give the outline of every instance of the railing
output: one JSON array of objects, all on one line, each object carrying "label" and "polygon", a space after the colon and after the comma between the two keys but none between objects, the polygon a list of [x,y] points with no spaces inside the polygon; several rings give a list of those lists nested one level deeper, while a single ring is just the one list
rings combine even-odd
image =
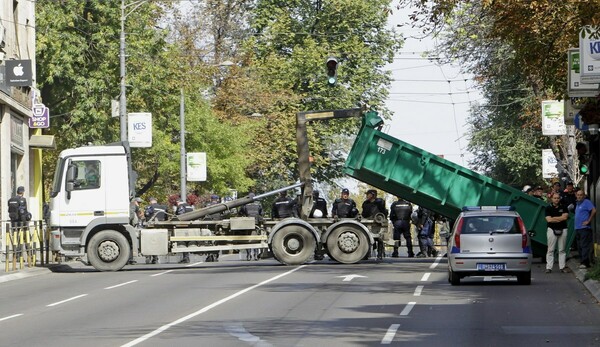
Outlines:
[{"label": "railing", "polygon": [[4,245],[2,254],[5,262],[5,272],[23,269],[27,267],[31,268],[37,265],[43,266],[49,264],[50,257],[49,242],[49,231],[45,222],[41,220],[36,221],[20,222],[1,221],[4,231]]}]

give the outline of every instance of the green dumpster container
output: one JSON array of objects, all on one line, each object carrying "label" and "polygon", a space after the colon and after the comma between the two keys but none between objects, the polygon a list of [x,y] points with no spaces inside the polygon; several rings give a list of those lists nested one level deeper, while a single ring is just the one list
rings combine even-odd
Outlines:
[{"label": "green dumpster container", "polygon": [[[547,246],[545,212],[546,202],[530,196],[519,190],[468,169],[388,135],[380,131],[382,121],[376,112],[369,112],[364,115],[362,127],[346,160],[344,171],[350,176],[394,195],[399,196],[442,215],[455,219],[460,212],[463,206],[514,206],[522,217],[528,231],[533,232],[532,245],[534,256],[542,257],[545,253]],[[573,237],[569,237],[569,246]]]}]

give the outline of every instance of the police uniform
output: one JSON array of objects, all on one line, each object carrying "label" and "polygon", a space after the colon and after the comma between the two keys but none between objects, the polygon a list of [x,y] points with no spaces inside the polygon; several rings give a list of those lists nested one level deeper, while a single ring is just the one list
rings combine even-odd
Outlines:
[{"label": "police uniform", "polygon": [[8,200],[8,207],[9,217],[11,221],[11,224],[13,227],[18,226],[25,226],[30,219],[31,221],[31,215],[27,209],[27,204],[26,200],[23,196],[24,191],[24,187],[21,186],[17,188],[17,194]]},{"label": "police uniform", "polygon": [[[255,201],[248,204],[241,206],[238,213],[240,216],[249,217],[254,217],[257,223],[261,223],[263,219],[263,211],[262,206],[259,201]],[[255,248],[253,249],[246,249],[246,260],[259,260],[259,249]],[[256,230],[253,230],[245,234],[249,235],[257,235]],[[248,196],[252,198],[255,196],[251,192]],[[242,253],[240,250],[240,259],[242,259]]]},{"label": "police uniform", "polygon": [[[332,208],[332,216],[335,218],[354,218],[358,213],[356,203],[352,199],[348,198],[337,198],[334,202]],[[349,190],[345,188],[342,191],[342,195],[349,194]]]},{"label": "police uniform", "polygon": [[399,199],[393,203],[390,208],[390,219],[393,225],[393,239],[399,242],[395,243],[392,257],[398,257],[398,248],[400,244],[401,235],[403,236],[406,242],[408,257],[414,257],[411,233],[411,226],[410,221],[413,207],[412,204],[403,199]]},{"label": "police uniform", "polygon": [[297,217],[296,204],[294,200],[290,198],[283,192],[280,197],[275,200],[272,206],[272,214],[273,218],[282,218],[293,217],[291,216]]},{"label": "police uniform", "polygon": [[319,196],[319,192],[314,190],[313,195],[313,206],[310,213],[309,217],[312,218],[314,217],[314,213],[316,210],[320,210],[322,214],[321,218],[326,218],[327,216],[327,204],[326,200],[320,197]]}]

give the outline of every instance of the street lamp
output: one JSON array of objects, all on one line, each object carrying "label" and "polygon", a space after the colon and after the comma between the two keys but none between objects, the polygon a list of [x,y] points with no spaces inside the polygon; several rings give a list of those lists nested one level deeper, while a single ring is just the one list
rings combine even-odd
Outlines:
[{"label": "street lamp", "polygon": [[[126,85],[125,46],[125,21],[128,16],[140,6],[148,0],[142,0],[133,2],[127,5],[125,4],[125,0],[121,0],[121,21],[120,44],[120,97],[119,106],[120,128],[120,138],[122,142],[128,141],[127,130],[127,114]],[[135,6],[126,14],[125,12],[127,8],[133,6]]]}]

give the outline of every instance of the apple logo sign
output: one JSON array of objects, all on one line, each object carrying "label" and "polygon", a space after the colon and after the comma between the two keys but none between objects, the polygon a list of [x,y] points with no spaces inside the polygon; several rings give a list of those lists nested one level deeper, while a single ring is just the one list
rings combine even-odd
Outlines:
[{"label": "apple logo sign", "polygon": [[24,74],[23,67],[20,62],[17,67],[16,65],[13,69],[13,72],[15,76],[23,76]]}]

